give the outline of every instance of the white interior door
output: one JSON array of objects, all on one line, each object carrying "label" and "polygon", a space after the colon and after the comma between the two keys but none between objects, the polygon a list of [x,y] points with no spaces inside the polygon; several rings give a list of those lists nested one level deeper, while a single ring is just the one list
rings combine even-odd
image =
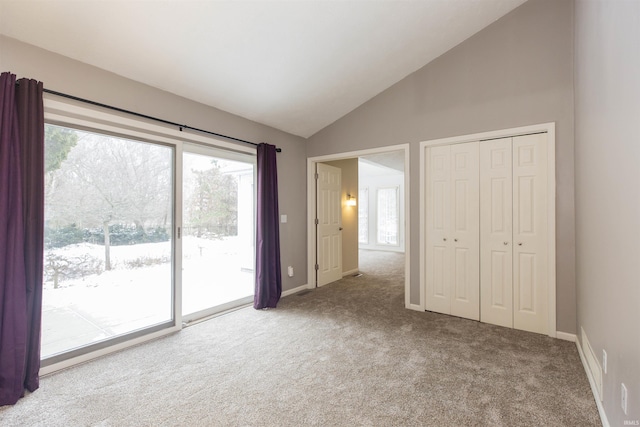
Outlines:
[{"label": "white interior door", "polygon": [[451,194],[450,198],[451,208],[451,234],[448,240],[451,246],[452,276],[451,283],[451,314],[457,316],[475,320],[479,320],[480,305],[479,296],[480,287],[479,268],[479,172],[479,142],[451,145]]},{"label": "white interior door", "polygon": [[317,285],[322,286],[342,278],[342,240],[341,179],[341,169],[318,162],[316,171],[317,175],[317,187],[316,191],[317,197],[316,205],[317,213],[317,228],[316,232],[317,246]]},{"label": "white interior door", "polygon": [[513,250],[514,304],[513,316],[514,328],[533,332],[544,333],[548,332],[547,233],[548,222],[547,215],[547,134],[535,134],[513,138],[513,226],[514,246]]},{"label": "white interior door", "polygon": [[489,141],[485,141],[480,144],[480,198],[482,202],[480,216],[480,238],[482,243],[481,258],[481,321],[507,327],[513,327],[513,275],[512,270],[513,248],[512,217],[512,138],[505,138]]},{"label": "white interior door", "polygon": [[426,223],[427,239],[425,256],[426,274],[426,310],[447,314],[451,314],[451,276],[450,272],[451,268],[450,244],[449,239],[451,232],[450,198],[451,194],[450,187],[451,163],[449,146],[437,146],[426,149],[426,165],[427,169],[426,184]]}]

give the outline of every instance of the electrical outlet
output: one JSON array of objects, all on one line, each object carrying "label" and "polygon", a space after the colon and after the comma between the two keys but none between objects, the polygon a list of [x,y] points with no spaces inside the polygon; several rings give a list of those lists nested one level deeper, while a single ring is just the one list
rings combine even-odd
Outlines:
[{"label": "electrical outlet", "polygon": [[607,372],[607,354],[606,350],[603,349],[602,353],[602,362],[604,374],[608,373]]},{"label": "electrical outlet", "polygon": [[621,406],[625,415],[627,415],[627,389],[624,383],[622,383],[621,386]]},{"label": "electrical outlet", "polygon": [[288,266],[288,275],[289,277],[293,277],[294,275],[294,271],[292,266]]}]

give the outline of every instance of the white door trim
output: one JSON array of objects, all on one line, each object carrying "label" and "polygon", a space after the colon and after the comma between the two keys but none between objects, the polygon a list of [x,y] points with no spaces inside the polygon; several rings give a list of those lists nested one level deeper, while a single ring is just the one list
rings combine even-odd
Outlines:
[{"label": "white door trim", "polygon": [[315,263],[316,258],[315,225],[316,199],[315,194],[315,177],[316,163],[356,158],[361,156],[388,152],[393,151],[403,150],[405,163],[404,178],[405,186],[404,190],[405,218],[405,240],[404,244],[405,258],[405,308],[417,309],[410,302],[410,202],[410,157],[410,143],[391,146],[326,155],[307,158],[307,270],[308,274],[307,285],[310,289],[315,288],[316,284]]},{"label": "white door trim", "polygon": [[533,133],[546,132],[548,136],[547,164],[554,167],[547,167],[547,189],[548,199],[547,203],[548,241],[547,255],[548,261],[548,336],[556,338],[556,215],[555,203],[556,191],[555,166],[555,122],[499,130],[437,139],[420,142],[420,201],[420,227],[419,231],[420,269],[420,311],[425,310],[425,302],[426,294],[425,289],[426,277],[425,266],[423,261],[426,253],[426,200],[425,191],[426,165],[425,160],[426,148],[439,145],[446,145],[485,140],[518,136]]}]

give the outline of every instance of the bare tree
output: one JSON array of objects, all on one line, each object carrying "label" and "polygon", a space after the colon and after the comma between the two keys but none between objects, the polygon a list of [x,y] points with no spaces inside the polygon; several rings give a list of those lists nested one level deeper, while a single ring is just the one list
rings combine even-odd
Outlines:
[{"label": "bare tree", "polygon": [[167,147],[86,132],[76,131],[80,136],[76,145],[72,148],[59,168],[52,172],[51,185],[48,191],[48,219],[52,224],[63,225],[74,223],[81,227],[90,228],[102,228],[104,238],[105,254],[104,267],[106,271],[111,269],[110,249],[111,245],[110,226],[115,223],[131,224],[143,231],[145,226],[166,226],[171,215],[172,193],[172,151]]}]

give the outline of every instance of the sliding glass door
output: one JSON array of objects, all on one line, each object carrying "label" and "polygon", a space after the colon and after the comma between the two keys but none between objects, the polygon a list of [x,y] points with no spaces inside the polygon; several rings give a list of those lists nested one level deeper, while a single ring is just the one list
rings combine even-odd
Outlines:
[{"label": "sliding glass door", "polygon": [[45,180],[44,279],[42,325],[42,366],[56,365],[60,362],[97,351],[101,354],[108,352],[107,347],[154,334],[158,336],[170,330],[178,330],[184,323],[251,302],[254,291],[254,183],[255,155],[188,143],[158,136],[162,143],[155,143],[153,134],[140,140],[76,128],[47,124],[45,128]]},{"label": "sliding glass door", "polygon": [[174,148],[102,134],[47,124],[45,128],[45,231],[42,349],[42,359],[61,359],[55,355],[66,354],[63,358],[102,347],[171,322],[174,318],[173,299],[173,264]]},{"label": "sliding glass door", "polygon": [[182,319],[187,321],[251,301],[254,291],[254,157],[195,146],[185,146],[183,155],[182,288]]}]

